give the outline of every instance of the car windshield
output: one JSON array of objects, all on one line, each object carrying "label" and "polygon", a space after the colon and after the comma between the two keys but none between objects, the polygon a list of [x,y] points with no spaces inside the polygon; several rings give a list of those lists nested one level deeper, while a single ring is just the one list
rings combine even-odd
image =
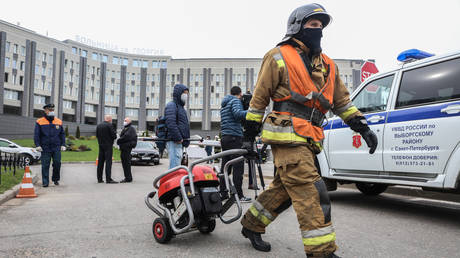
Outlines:
[{"label": "car windshield", "polygon": [[138,150],[139,148],[146,149],[151,149],[154,147],[151,144],[151,143],[146,142],[138,141],[136,147]]}]

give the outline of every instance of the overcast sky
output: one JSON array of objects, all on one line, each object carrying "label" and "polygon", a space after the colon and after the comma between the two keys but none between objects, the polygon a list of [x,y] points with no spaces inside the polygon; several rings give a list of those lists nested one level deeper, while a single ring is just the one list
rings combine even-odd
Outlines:
[{"label": "overcast sky", "polygon": [[[227,57],[262,57],[267,51],[278,43],[285,33],[287,18],[294,8],[311,2],[306,1],[286,0],[271,1],[241,0],[220,1],[216,0],[189,0],[113,1],[81,0],[71,1],[59,0],[53,1],[49,0],[31,1],[16,0],[2,2],[2,19],[15,24],[19,22],[24,27],[59,40],[72,39],[79,35],[131,49],[136,48],[161,49],[174,58]],[[322,43],[323,51],[332,58],[375,59],[379,70],[383,71],[397,66],[396,55],[404,49],[417,48],[437,54],[460,50],[460,0],[425,0],[413,1],[391,0],[380,1],[336,0],[319,1],[333,17],[332,23],[325,29]]]}]

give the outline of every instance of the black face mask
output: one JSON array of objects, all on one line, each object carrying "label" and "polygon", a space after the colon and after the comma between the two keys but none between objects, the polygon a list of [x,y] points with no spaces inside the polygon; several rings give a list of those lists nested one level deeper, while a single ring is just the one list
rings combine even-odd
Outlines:
[{"label": "black face mask", "polygon": [[322,29],[320,28],[304,28],[303,30],[299,32],[296,36],[296,38],[306,45],[310,50],[312,55],[320,53],[322,51],[321,47]]}]

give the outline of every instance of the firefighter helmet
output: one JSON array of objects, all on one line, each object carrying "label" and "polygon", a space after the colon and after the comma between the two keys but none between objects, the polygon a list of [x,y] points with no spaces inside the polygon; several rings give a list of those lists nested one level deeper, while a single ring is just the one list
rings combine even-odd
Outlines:
[{"label": "firefighter helmet", "polygon": [[283,42],[299,32],[304,21],[314,16],[323,23],[323,28],[327,26],[330,22],[332,18],[327,12],[323,6],[319,4],[314,3],[299,7],[294,10],[289,17],[287,25],[287,31],[285,37],[283,38]]}]

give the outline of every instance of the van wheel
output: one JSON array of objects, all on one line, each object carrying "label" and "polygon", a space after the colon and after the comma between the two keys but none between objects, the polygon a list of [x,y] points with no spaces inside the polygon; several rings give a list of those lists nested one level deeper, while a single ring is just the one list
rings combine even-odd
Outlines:
[{"label": "van wheel", "polygon": [[362,193],[366,195],[374,196],[378,195],[382,193],[387,189],[388,185],[383,184],[369,183],[363,183],[359,182],[361,183],[356,183],[356,186],[358,190]]},{"label": "van wheel", "polygon": [[28,166],[33,164],[33,159],[31,155],[27,154],[20,154],[19,156],[20,160],[21,158],[25,158],[24,159],[25,166]]}]

